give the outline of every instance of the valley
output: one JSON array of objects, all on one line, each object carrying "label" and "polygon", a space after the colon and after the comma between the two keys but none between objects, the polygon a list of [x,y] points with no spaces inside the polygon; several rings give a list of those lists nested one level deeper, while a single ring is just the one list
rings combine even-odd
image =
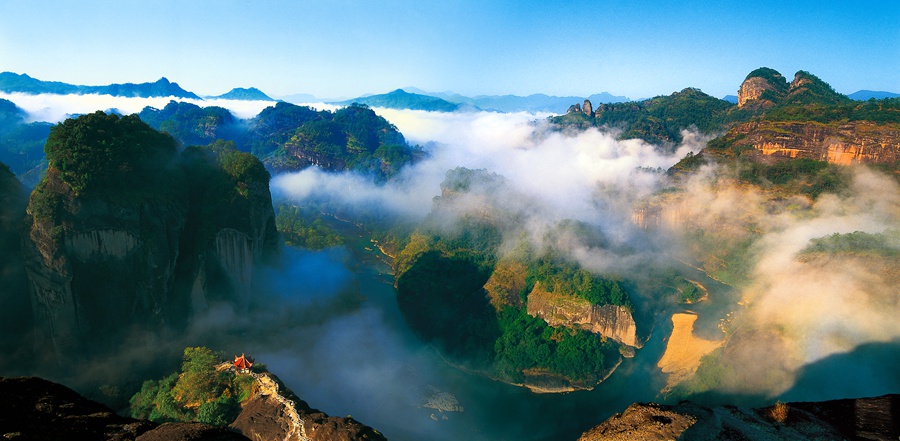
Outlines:
[{"label": "valley", "polygon": [[[4,166],[0,244],[11,331],[4,343],[25,361],[2,367],[4,374],[39,374],[66,384],[123,412],[154,421],[197,421],[254,432],[248,407],[268,413],[228,381],[207,398],[187,399],[195,388],[179,385],[177,361],[184,348],[208,346],[208,359],[249,352],[309,406],[322,433],[354,439],[573,439],[635,402],[692,400],[699,406],[769,406],[780,400],[824,400],[897,391],[897,379],[880,371],[867,384],[855,383],[816,395],[809,384],[841,382],[840,366],[894,357],[899,330],[894,324],[900,209],[896,98],[855,103],[803,70],[789,83],[773,69],[758,69],[746,77],[735,105],[692,88],[638,102],[572,106],[570,113],[549,118],[461,109],[448,113],[376,108],[355,104],[329,111],[277,101],[247,120],[223,108],[174,101],[127,116],[99,111],[69,119],[49,129],[43,156],[19,163],[19,177],[39,168],[41,177],[29,190]],[[17,130],[27,126],[27,113],[10,102],[3,120]],[[34,143],[27,137],[3,145],[10,156]],[[88,364],[90,376],[64,367]],[[210,418],[214,406],[230,417]],[[167,393],[183,408],[172,412]],[[746,424],[749,413],[731,415]]]}]

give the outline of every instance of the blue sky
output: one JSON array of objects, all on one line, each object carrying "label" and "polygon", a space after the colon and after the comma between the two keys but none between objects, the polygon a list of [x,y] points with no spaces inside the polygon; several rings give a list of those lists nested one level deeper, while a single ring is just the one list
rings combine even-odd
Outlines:
[{"label": "blue sky", "polygon": [[234,87],[254,86],[273,96],[305,92],[326,98],[385,92],[409,85],[432,91],[452,91],[468,95],[540,93],[583,96],[604,91],[633,98],[669,94],[690,85],[718,97],[734,93],[748,72],[762,66],[772,67],[789,78],[798,70],[809,70],[845,94],[861,89],[900,91],[900,1],[639,1],[345,0],[243,1],[155,0],[76,1],[0,0],[0,70],[27,74],[42,79],[89,85],[154,81],[163,76],[198,94],[221,94]]}]

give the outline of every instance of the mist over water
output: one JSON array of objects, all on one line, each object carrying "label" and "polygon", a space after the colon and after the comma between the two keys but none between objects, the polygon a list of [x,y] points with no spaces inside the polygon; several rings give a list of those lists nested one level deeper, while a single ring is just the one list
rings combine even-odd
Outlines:
[{"label": "mist over water", "polygon": [[[158,359],[160,353],[177,354],[186,346],[206,345],[221,350],[254,355],[309,404],[333,415],[350,415],[395,439],[572,439],[634,401],[658,400],[666,379],[656,367],[671,328],[668,314],[683,309],[635,292],[638,307],[657,314],[638,324],[651,337],[634,359],[626,360],[614,375],[591,392],[542,396],[455,369],[411,333],[397,307],[392,274],[362,231],[346,223],[349,245],[318,252],[285,248],[278,264],[254,275],[259,301],[249,311],[214,303],[196,317],[185,334],[159,336],[149,341],[140,334],[112,359],[94,362],[78,375],[84,381],[100,383]],[[735,338],[728,348],[736,374],[713,391],[732,397],[802,400],[825,399],[900,392],[895,366],[900,368],[900,299],[895,268],[875,268],[857,256],[837,255],[810,261],[800,257],[811,239],[856,231],[876,234],[900,227],[900,187],[894,179],[863,168],[851,168],[852,186],[841,193],[774,201],[763,191],[720,176],[721,170],[711,165],[690,179],[672,203],[686,222],[740,240],[751,230],[758,235],[751,248],[750,280],[738,294],[723,286],[712,290],[711,301],[691,308],[699,313],[706,334],[727,310],[737,313],[730,326],[740,336],[753,329],[755,338]],[[617,140],[617,131],[590,129],[576,134],[552,130],[541,114],[453,113],[376,109],[414,144],[422,145],[428,156],[383,185],[355,173],[328,173],[316,168],[275,176],[271,183],[274,199],[303,205],[325,200],[343,213],[373,215],[401,222],[421,222],[431,211],[448,171],[458,167],[487,170],[502,177],[502,184],[474,188],[441,213],[449,229],[459,217],[488,205],[499,213],[516,213],[520,223],[504,237],[511,240],[523,237],[540,246],[565,218],[585,222],[610,242],[608,247],[591,246],[576,237],[554,236],[551,244],[588,270],[638,279],[646,276],[647,270],[672,264],[684,245],[678,227],[646,232],[631,222],[635,204],[671,184],[663,172],[689,152],[699,152],[709,138],[687,130],[678,146],[654,146],[639,140]],[[22,96],[9,97],[37,120],[58,121],[71,114],[114,108],[124,113],[136,113],[147,105],[162,109],[169,100],[81,96]],[[443,414],[420,405],[438,391],[454,394],[466,411]],[[272,102],[202,102],[228,108],[240,118],[250,118]]]},{"label": "mist over water", "polygon": [[[591,129],[576,134],[550,130],[543,115],[477,112],[448,114],[419,111],[376,109],[412,142],[424,146],[430,157],[402,171],[396,180],[378,187],[355,175],[326,173],[314,170],[274,177],[273,189],[298,202],[327,198],[347,210],[377,210],[406,219],[418,220],[430,211],[447,171],[456,167],[483,168],[504,177],[502,187],[472,190],[498,210],[525,214],[521,226],[536,244],[563,219],[574,219],[595,226],[615,247],[593,248],[575,241],[562,242],[563,250],[587,269],[601,273],[610,272],[639,278],[646,265],[658,265],[682,255],[679,229],[664,228],[649,234],[630,222],[635,203],[670,184],[660,170],[668,169],[688,152],[699,152],[709,138],[687,131],[681,146],[653,146],[639,140],[616,140],[617,132]],[[773,399],[790,390],[795,400],[804,396],[792,387],[799,375],[826,375],[808,367],[831,356],[852,353],[864,344],[900,342],[900,331],[892,318],[900,314],[900,293],[890,269],[868,268],[858,259],[837,255],[811,263],[800,256],[812,239],[856,231],[877,234],[900,225],[900,189],[894,179],[862,167],[845,168],[853,184],[837,194],[822,194],[814,201],[802,195],[790,200],[773,199],[765,190],[741,184],[710,165],[689,180],[676,201],[685,222],[740,240],[752,230],[756,236],[750,251],[749,283],[734,299],[747,301],[741,308],[735,304],[731,330],[757,330],[768,338],[735,340],[727,355],[734,358],[735,377],[719,386],[718,392]],[[888,378],[874,378],[875,384],[898,385]],[[472,208],[461,204],[457,216]],[[826,371],[833,378],[849,373]],[[900,361],[900,353],[887,358]]]}]

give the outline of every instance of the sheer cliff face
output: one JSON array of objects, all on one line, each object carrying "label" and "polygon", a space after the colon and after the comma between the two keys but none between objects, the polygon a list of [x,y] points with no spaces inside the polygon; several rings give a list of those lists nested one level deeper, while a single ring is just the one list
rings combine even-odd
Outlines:
[{"label": "sheer cliff face", "polygon": [[542,289],[539,282],[528,296],[527,307],[528,314],[542,319],[552,326],[563,326],[584,329],[611,339],[625,345],[640,348],[644,344],[638,339],[636,324],[629,310],[621,306],[609,305],[593,305],[586,300],[569,296],[554,294]]},{"label": "sheer cliff face", "polygon": [[[24,245],[25,261],[30,287],[40,346],[54,348],[59,356],[67,357],[82,349],[81,343],[88,339],[104,342],[131,323],[143,323],[160,320],[162,311],[170,302],[174,280],[175,262],[178,256],[178,239],[184,227],[185,203],[177,198],[149,198],[139,205],[126,204],[113,198],[91,197],[76,197],[70,187],[61,179],[57,170],[50,169],[39,191],[33,195],[29,207],[30,226]],[[52,215],[36,214],[38,204],[47,199],[56,200],[58,205]]]},{"label": "sheer cliff face", "polygon": [[732,128],[726,136],[738,139],[740,143],[752,146],[756,151],[758,160],[769,162],[781,159],[804,158],[844,165],[857,163],[892,164],[900,160],[900,128],[896,125],[879,125],[864,121],[849,122],[841,124],[824,124],[813,122],[781,122],[764,121],[744,123]]},{"label": "sheer cliff face", "polygon": [[[250,302],[253,268],[277,243],[267,174],[257,159],[229,150],[193,151],[202,161],[181,158],[173,150],[144,181],[123,179],[73,186],[48,153],[50,168],[32,195],[27,212],[28,231],[24,243],[24,260],[30,289],[38,347],[51,351],[61,363],[87,349],[111,349],[133,328],[146,326],[158,330],[162,324],[182,327],[193,311],[224,298],[245,305]],[[228,173],[235,160],[263,171],[251,178]],[[119,135],[127,140],[120,148],[139,145],[145,140],[129,128]],[[94,125],[82,119],[80,129],[90,139]],[[61,136],[55,142],[76,142],[74,137]],[[225,155],[232,155],[233,162],[217,163]],[[90,151],[91,144],[71,147]],[[112,132],[121,128],[112,122]],[[114,144],[122,139],[105,140]]]},{"label": "sheer cliff face", "polygon": [[22,226],[27,200],[26,190],[16,179],[12,172],[4,164],[0,162],[0,306],[0,335],[4,336],[0,341],[0,351],[6,354],[9,361],[0,361],[0,368],[17,363],[16,359],[29,359],[31,345],[21,340],[22,330],[31,328],[31,310],[21,252]]}]

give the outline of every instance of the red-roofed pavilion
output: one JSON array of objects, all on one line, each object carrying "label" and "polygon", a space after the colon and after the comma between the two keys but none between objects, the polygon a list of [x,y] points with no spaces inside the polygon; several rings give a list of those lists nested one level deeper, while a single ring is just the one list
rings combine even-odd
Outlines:
[{"label": "red-roofed pavilion", "polygon": [[237,371],[242,372],[249,371],[253,364],[252,358],[246,356],[243,352],[240,356],[235,356],[233,363]]}]

